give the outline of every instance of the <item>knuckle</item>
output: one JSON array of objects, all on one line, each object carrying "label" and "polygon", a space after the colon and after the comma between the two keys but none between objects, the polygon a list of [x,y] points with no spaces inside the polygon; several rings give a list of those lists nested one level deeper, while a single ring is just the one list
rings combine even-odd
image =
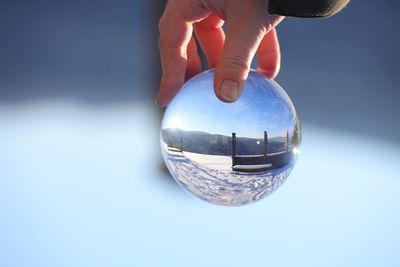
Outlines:
[{"label": "knuckle", "polygon": [[166,16],[165,15],[161,16],[161,17],[158,24],[158,29],[160,33],[164,31],[166,24]]},{"label": "knuckle", "polygon": [[204,15],[208,12],[201,2],[201,1],[196,0],[192,0],[188,1],[189,0],[183,0],[184,4],[181,5],[181,13],[183,17],[186,21],[195,22],[204,17]]},{"label": "knuckle", "polygon": [[271,28],[271,26],[266,22],[262,21],[258,21],[252,20],[254,21],[249,22],[249,26],[252,30],[256,36],[258,38],[262,38]]},{"label": "knuckle", "polygon": [[222,69],[226,72],[233,73],[239,73],[247,71],[250,67],[250,64],[246,58],[241,56],[236,56],[234,57],[228,57],[223,60],[221,65]]}]

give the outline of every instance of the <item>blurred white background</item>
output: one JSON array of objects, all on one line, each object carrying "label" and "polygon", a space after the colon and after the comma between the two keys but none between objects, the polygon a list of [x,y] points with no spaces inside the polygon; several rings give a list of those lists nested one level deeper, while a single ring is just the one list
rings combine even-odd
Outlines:
[{"label": "blurred white background", "polygon": [[400,183],[397,167],[400,163],[398,86],[397,63],[400,59],[397,10],[400,5],[389,1],[370,3],[353,1],[344,12],[328,20],[287,19],[279,27],[283,56],[282,70],[278,80],[293,99],[303,123],[303,139],[302,154],[293,173],[280,189],[264,200],[248,206],[233,208],[214,206],[198,200],[182,191],[163,168],[159,148],[159,123],[162,113],[153,103],[160,76],[157,45],[157,21],[164,5],[160,1],[33,1],[0,2],[0,266],[203,266],[217,265],[244,266],[251,265],[308,266],[399,266],[400,261],[397,256],[400,245],[400,216],[398,211]]}]

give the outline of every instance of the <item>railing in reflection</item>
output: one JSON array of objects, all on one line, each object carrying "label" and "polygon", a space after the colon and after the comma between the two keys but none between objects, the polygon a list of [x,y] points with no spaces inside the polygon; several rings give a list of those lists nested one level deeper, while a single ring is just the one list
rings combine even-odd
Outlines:
[{"label": "railing in reflection", "polygon": [[[264,131],[264,139],[262,143],[263,147],[262,149],[263,153],[262,154],[246,155],[237,155],[237,138],[236,133],[232,133],[232,170],[239,171],[259,171],[271,169],[278,168],[290,163],[294,157],[292,149],[290,145],[289,136],[289,131],[286,131],[286,149],[282,151],[268,154],[268,135],[267,131]],[[257,144],[260,144],[261,142],[257,140]]]}]

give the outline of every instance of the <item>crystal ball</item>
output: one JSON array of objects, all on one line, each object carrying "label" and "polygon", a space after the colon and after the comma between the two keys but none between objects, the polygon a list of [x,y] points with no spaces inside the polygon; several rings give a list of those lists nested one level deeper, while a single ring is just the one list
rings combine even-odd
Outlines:
[{"label": "crystal ball", "polygon": [[250,72],[241,96],[235,103],[224,103],[217,98],[214,92],[213,84],[214,70],[208,70],[187,81],[167,108],[163,117],[160,133],[160,140],[163,157],[169,171],[177,182],[186,190],[201,199],[211,203],[229,206],[243,205],[257,201],[271,194],[286,180],[293,168],[300,151],[301,131],[299,120],[293,104],[286,92],[274,81],[253,70]]}]

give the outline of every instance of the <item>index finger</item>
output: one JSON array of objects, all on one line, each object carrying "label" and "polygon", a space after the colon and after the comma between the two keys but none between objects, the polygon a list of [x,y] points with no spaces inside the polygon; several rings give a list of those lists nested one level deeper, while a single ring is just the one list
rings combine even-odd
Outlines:
[{"label": "index finger", "polygon": [[166,10],[160,20],[159,27],[160,32],[159,43],[160,52],[163,74],[160,85],[160,90],[156,100],[156,103],[161,106],[166,106],[172,99],[184,83],[187,61],[187,47],[192,34],[192,23],[185,21],[183,16],[179,14],[176,9],[167,4]]}]

